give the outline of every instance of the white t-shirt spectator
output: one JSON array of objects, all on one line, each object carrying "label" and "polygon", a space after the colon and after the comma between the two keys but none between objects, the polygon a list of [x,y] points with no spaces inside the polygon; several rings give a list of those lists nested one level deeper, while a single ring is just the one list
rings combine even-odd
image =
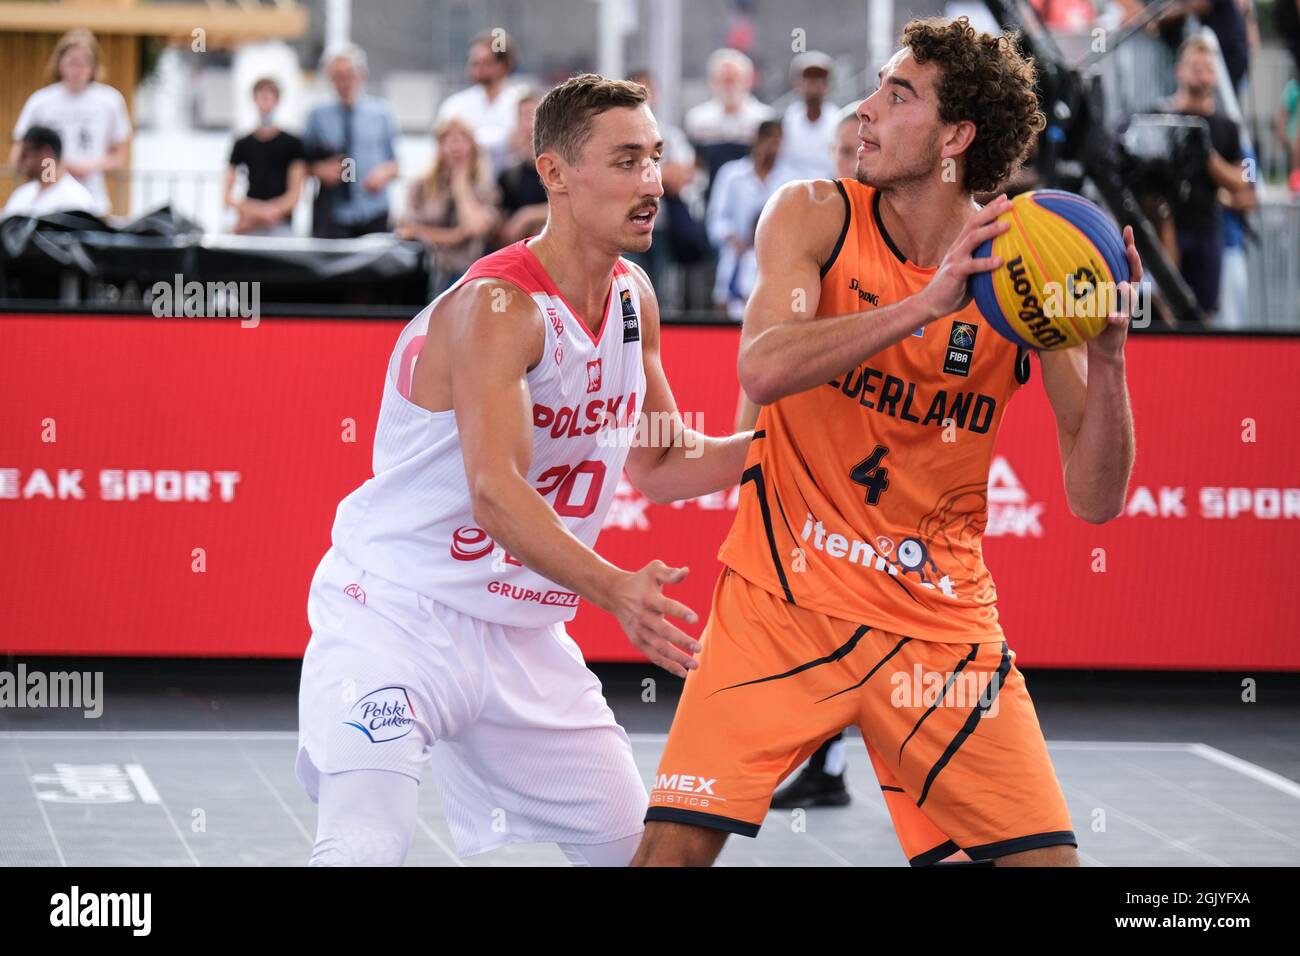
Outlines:
[{"label": "white t-shirt spectator", "polygon": [[108,206],[99,203],[87,188],[73,177],[65,173],[53,184],[42,190],[40,181],[33,180],[23,184],[13,191],[3,209],[3,216],[25,216],[36,217],[57,212],[83,211],[102,216]]},{"label": "white t-shirt spectator", "polygon": [[779,158],[765,179],[759,180],[752,158],[747,157],[724,164],[718,171],[707,211],[708,237],[719,254],[714,286],[714,302],[726,305],[729,316],[737,320],[742,319],[744,307],[756,279],[756,261],[754,251],[754,238],[758,219],[767,201],[782,185],[801,177]]},{"label": "white t-shirt spectator", "polygon": [[[58,132],[62,140],[62,161],[66,163],[100,159],[113,146],[127,141],[132,136],[132,129],[124,97],[115,87],[93,81],[86,89],[75,95],[60,82],[42,88],[33,93],[24,104],[13,132],[13,141],[19,141],[30,126],[46,126]],[[86,177],[83,183],[104,209],[108,209],[109,201],[103,173],[96,173]]]},{"label": "white t-shirt spectator", "polygon": [[789,105],[782,119],[782,147],[780,158],[784,163],[798,171],[799,178],[812,179],[834,178],[833,149],[838,121],[839,108],[829,103],[823,103],[818,120],[814,123],[807,119],[807,106],[800,100]]},{"label": "white t-shirt spectator", "polygon": [[480,83],[448,96],[440,105],[435,125],[449,118],[459,118],[472,129],[480,148],[486,150],[491,160],[493,178],[497,176],[510,164],[509,143],[517,122],[519,98],[525,88],[517,85],[505,84],[494,100],[489,101],[484,87]]},{"label": "white t-shirt spectator", "polygon": [[760,123],[775,117],[774,109],[749,94],[735,113],[726,113],[720,100],[710,99],[688,110],[684,122],[684,130],[693,143],[704,145],[719,143],[752,143]]}]

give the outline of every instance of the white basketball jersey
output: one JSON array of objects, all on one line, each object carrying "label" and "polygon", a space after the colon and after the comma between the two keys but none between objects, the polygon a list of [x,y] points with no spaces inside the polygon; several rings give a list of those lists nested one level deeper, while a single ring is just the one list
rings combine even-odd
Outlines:
[{"label": "white basketball jersey", "polygon": [[[406,326],[397,342],[388,365],[373,454],[374,476],[340,503],[332,532],[333,547],[363,569],[483,621],[535,628],[574,617],[579,596],[524,567],[475,524],[454,411],[431,412],[409,401],[414,366],[423,345],[434,301]],[[476,278],[497,278],[513,283],[534,299],[545,322],[545,346],[541,362],[526,375],[532,404],[533,444],[528,480],[581,542],[594,546],[621,475],[645,389],[638,288],[624,261],[618,261],[599,336],[594,337],[569,307],[534,254],[522,240],[477,261],[453,288]]]}]

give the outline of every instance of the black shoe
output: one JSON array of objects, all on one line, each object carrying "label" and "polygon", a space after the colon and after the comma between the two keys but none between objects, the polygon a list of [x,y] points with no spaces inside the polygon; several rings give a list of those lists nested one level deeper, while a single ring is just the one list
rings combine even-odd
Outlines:
[{"label": "black shoe", "polygon": [[832,775],[809,765],[794,780],[775,794],[770,805],[772,809],[786,809],[847,806],[852,800],[845,784],[843,775]]}]

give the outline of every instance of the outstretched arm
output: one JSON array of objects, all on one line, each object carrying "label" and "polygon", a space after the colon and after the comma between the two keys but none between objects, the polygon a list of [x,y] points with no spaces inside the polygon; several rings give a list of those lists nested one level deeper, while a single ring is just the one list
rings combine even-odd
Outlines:
[{"label": "outstretched arm", "polygon": [[647,276],[639,267],[633,266],[641,292],[642,353],[646,377],[646,395],[637,429],[638,442],[630,449],[625,468],[633,485],[653,501],[660,503],[694,497],[730,488],[740,482],[752,432],[748,431],[724,437],[711,437],[698,430],[685,426],[660,361],[660,321],[657,301]]},{"label": "outstretched arm", "polygon": [[[616,616],[632,643],[656,663],[680,677],[696,664],[687,652],[699,650],[697,642],[665,619],[667,613],[693,623],[697,618],[690,609],[662,594],[663,585],[679,583],[688,572],[654,560],[636,573],[624,571],[599,556],[571,533],[554,509],[528,479],[533,437],[532,408],[526,375],[541,358],[545,333],[535,303],[514,286],[493,280],[475,280],[456,291],[445,305],[449,314],[435,318],[449,323],[449,363],[453,404],[475,520],[497,544],[538,574],[585,597]],[[542,487],[553,491],[561,482],[549,481]],[[428,337],[425,348],[437,347],[434,336]]]},{"label": "outstretched arm", "polygon": [[1126,382],[1124,348],[1131,314],[1143,268],[1134,244],[1132,227],[1125,227],[1124,236],[1131,275],[1119,313],[1111,316],[1103,332],[1085,345],[1059,351],[1040,352],[1044,386],[1056,417],[1059,447],[1067,499],[1072,512],[1086,522],[1100,524],[1122,514],[1135,455],[1133,423]]}]

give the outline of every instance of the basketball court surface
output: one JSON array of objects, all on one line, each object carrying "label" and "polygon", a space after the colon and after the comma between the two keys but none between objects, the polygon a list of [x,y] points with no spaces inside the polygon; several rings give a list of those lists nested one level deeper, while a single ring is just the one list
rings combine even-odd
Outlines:
[{"label": "basketball court surface", "polygon": [[[0,866],[303,866],[313,843],[316,812],[293,775],[296,662],[170,662],[157,663],[104,661],[106,706],[98,721],[60,710],[0,709]],[[1070,809],[1085,866],[1247,866],[1300,864],[1300,748],[1295,680],[1282,675],[1260,677],[1261,699],[1272,694],[1274,704],[1233,701],[1240,679],[1227,675],[1095,675],[1031,671],[1029,682]],[[756,840],[731,837],[719,861],[722,866],[905,866],[859,736],[847,737],[848,781],[854,800],[848,808],[771,812]],[[657,703],[641,699],[648,666],[597,667],[620,722],[629,729],[643,778],[650,783],[676,700],[677,684],[665,676]],[[407,866],[567,866],[556,847],[519,845],[464,861],[454,857],[437,790],[427,775],[421,793],[419,824]]]}]

